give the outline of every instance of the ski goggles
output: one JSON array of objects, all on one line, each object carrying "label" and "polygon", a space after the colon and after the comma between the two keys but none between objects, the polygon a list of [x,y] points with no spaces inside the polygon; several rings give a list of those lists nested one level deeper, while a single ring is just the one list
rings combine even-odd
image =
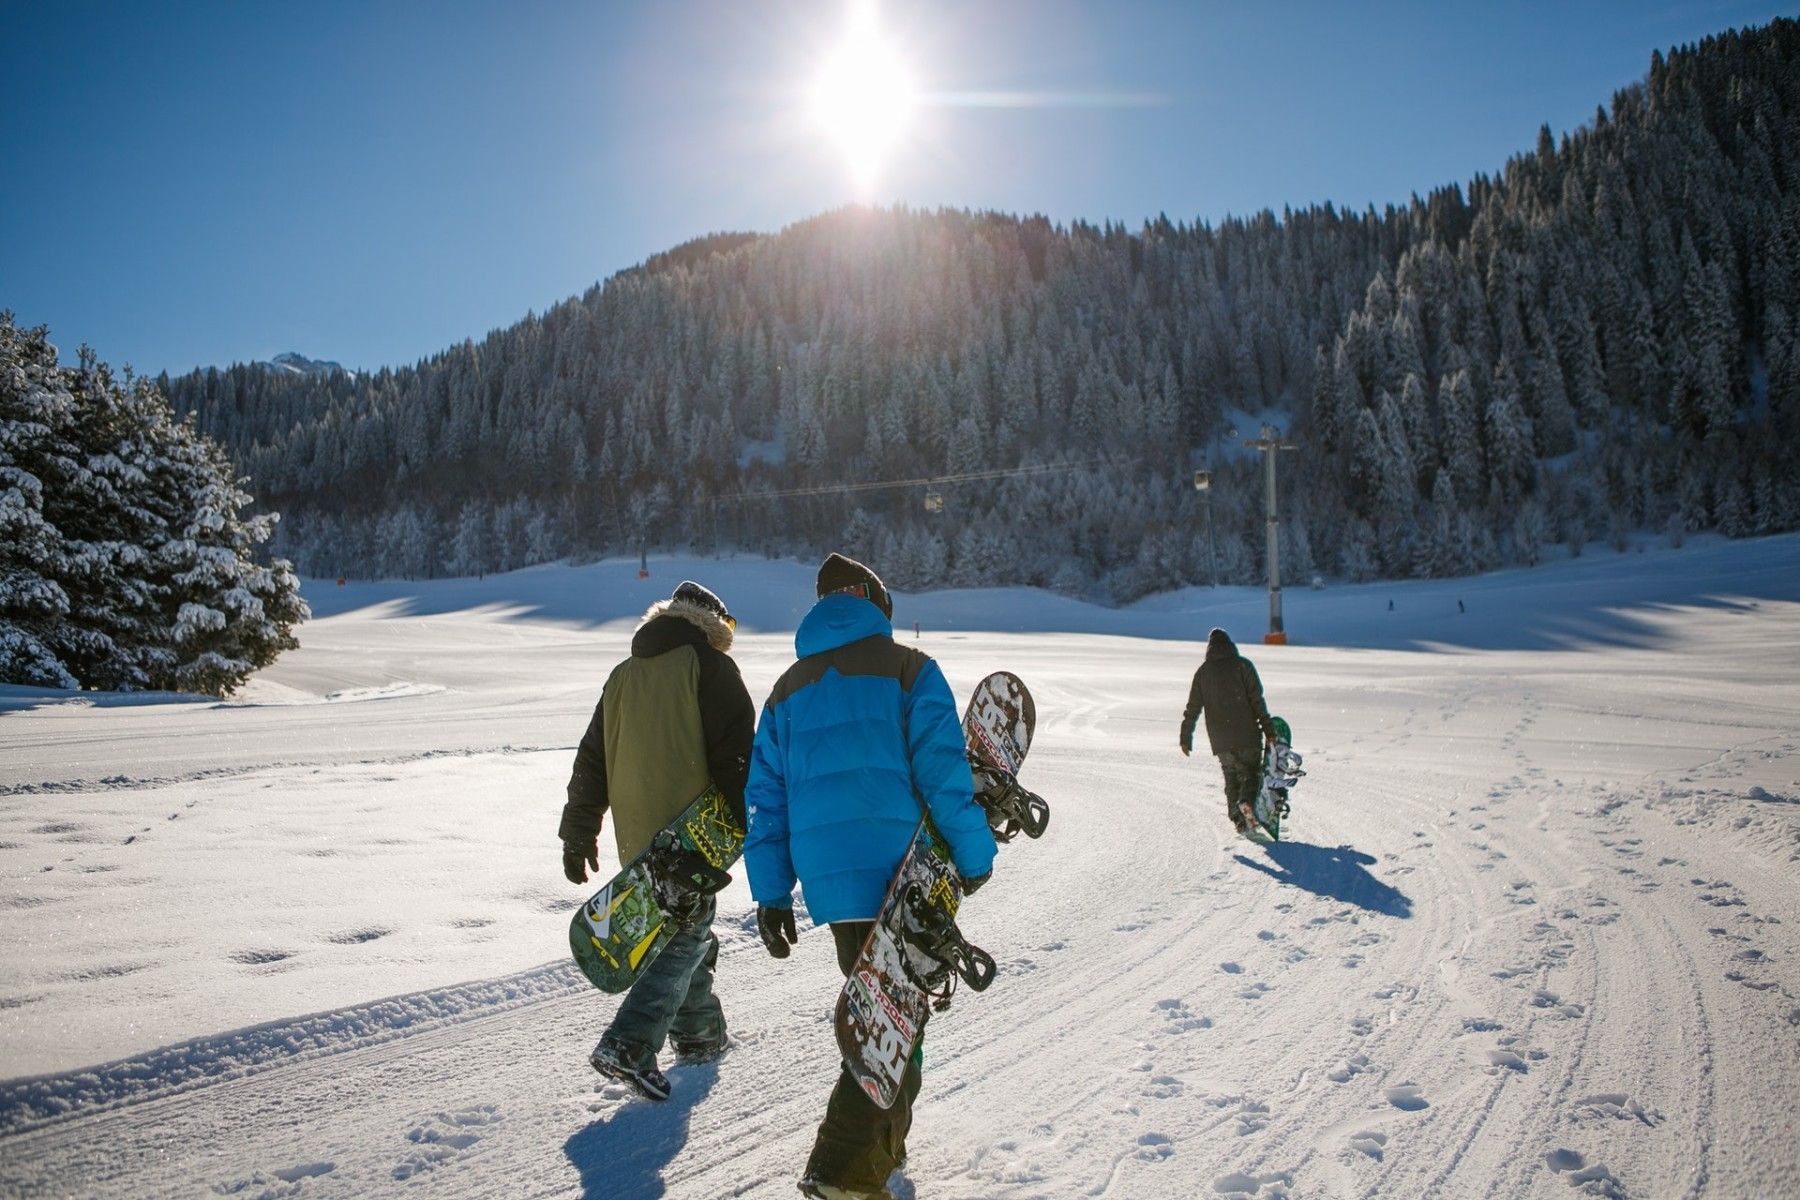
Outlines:
[{"label": "ski goggles", "polygon": [[866,582],[840,587],[824,594],[827,595],[838,595],[842,594],[856,596],[874,602],[874,597],[871,586]]}]

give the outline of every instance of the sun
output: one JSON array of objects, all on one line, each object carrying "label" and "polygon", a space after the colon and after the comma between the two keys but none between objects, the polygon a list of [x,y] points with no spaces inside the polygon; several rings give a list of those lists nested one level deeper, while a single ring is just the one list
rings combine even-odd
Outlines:
[{"label": "sun", "polygon": [[854,183],[865,191],[874,186],[884,165],[909,129],[918,98],[911,74],[902,57],[882,34],[872,2],[853,3],[843,38],[828,51],[812,87],[810,108],[813,121],[842,154]]}]

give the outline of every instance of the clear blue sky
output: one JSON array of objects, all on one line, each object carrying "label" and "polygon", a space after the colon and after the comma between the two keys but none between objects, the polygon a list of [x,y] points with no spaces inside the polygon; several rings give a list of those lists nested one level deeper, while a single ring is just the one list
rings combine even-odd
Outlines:
[{"label": "clear blue sky", "polygon": [[545,307],[657,251],[711,230],[768,230],[858,198],[1092,219],[1202,218],[1325,201],[1361,209],[1497,168],[1547,124],[1562,132],[1645,72],[1651,51],[1792,11],[1774,4],[1669,0],[1467,4],[886,0],[880,18],[923,92],[1111,96],[1104,105],[925,106],[872,189],[855,186],[834,150],[803,117],[802,95],[844,22],[842,0],[644,0],[640,3],[300,3],[92,4],[72,0],[0,0],[0,302],[27,324],[47,323],[68,358],[80,342],[145,372],[268,357],[287,349],[360,367],[406,363]]}]

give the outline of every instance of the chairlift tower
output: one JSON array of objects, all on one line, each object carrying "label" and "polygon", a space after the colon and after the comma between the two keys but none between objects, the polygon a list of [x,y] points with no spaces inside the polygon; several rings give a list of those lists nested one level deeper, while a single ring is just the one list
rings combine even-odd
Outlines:
[{"label": "chairlift tower", "polygon": [[1216,556],[1214,541],[1211,496],[1212,473],[1209,469],[1195,470],[1193,485],[1195,490],[1203,494],[1205,501],[1209,563],[1209,586],[1217,587]]},{"label": "chairlift tower", "polygon": [[1277,505],[1276,456],[1278,451],[1298,449],[1294,444],[1282,441],[1280,431],[1271,425],[1264,424],[1257,439],[1246,440],[1242,445],[1261,451],[1264,459],[1269,603],[1270,607],[1269,630],[1263,640],[1265,644],[1286,644],[1287,640],[1282,617],[1279,563],[1279,549]]}]

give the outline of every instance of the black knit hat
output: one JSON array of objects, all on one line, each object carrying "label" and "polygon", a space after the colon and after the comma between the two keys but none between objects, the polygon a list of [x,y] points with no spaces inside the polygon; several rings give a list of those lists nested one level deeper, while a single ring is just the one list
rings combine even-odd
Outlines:
[{"label": "black knit hat", "polygon": [[682,582],[675,590],[670,598],[674,601],[681,601],[691,603],[714,613],[722,619],[730,620],[730,615],[723,602],[715,593],[694,581],[688,580]]},{"label": "black knit hat", "polygon": [[873,570],[858,561],[834,552],[822,564],[817,577],[817,596],[822,597],[837,593],[857,595],[872,602],[891,620],[892,616],[892,599],[883,583]]}]

